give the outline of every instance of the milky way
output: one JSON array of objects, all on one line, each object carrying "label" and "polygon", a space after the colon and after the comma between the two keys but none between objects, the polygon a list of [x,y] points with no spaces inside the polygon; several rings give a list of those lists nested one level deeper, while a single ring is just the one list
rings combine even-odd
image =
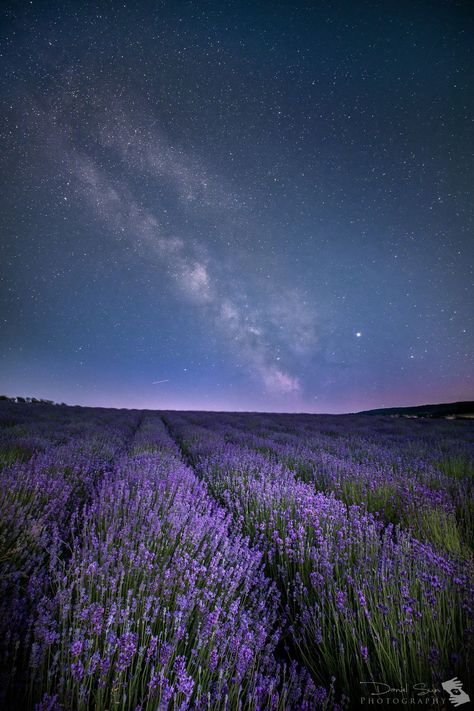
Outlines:
[{"label": "milky way", "polygon": [[464,2],[374,4],[369,2],[299,3],[150,2],[85,4],[84,3],[8,3],[1,22],[2,155],[0,393],[30,395],[75,403],[132,407],[340,412],[371,407],[472,398],[474,209],[472,8]]}]

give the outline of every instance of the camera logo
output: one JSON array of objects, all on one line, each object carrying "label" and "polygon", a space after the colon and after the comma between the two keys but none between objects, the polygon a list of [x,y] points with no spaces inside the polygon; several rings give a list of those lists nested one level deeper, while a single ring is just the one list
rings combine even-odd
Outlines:
[{"label": "camera logo", "polygon": [[459,706],[466,703],[470,701],[470,697],[467,693],[462,690],[463,683],[456,678],[456,677],[448,681],[442,683],[442,687],[449,695],[449,701],[455,706]]}]

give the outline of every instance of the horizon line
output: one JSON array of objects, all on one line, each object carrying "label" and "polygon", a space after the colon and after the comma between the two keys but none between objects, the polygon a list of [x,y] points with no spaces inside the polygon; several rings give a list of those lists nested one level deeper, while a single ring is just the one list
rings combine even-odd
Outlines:
[{"label": "horizon line", "polygon": [[[12,402],[15,404],[40,404],[61,407],[78,407],[92,409],[121,410],[156,412],[190,412],[242,414],[264,414],[338,416],[364,414],[381,410],[387,410],[408,409],[424,407],[435,407],[474,403],[474,399],[459,400],[437,403],[422,403],[414,405],[387,405],[366,409],[354,411],[347,411],[335,413],[325,412],[303,411],[291,412],[280,410],[212,409],[174,408],[159,408],[118,406],[75,404],[54,401],[47,398],[40,398],[33,396],[13,396],[3,395],[4,401]],[[23,403],[15,400],[20,397],[27,401]]]}]

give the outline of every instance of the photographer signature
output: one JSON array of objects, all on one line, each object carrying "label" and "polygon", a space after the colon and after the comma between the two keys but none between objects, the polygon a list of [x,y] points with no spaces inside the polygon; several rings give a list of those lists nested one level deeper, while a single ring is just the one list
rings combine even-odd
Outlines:
[{"label": "photographer signature", "polygon": [[370,693],[371,696],[379,696],[390,693],[399,693],[403,694],[414,693],[418,696],[433,695],[441,693],[439,689],[430,687],[425,683],[422,682],[416,683],[410,689],[407,687],[399,687],[401,688],[392,687],[388,684],[382,682],[372,681],[359,682],[364,685],[372,685],[372,690]]}]

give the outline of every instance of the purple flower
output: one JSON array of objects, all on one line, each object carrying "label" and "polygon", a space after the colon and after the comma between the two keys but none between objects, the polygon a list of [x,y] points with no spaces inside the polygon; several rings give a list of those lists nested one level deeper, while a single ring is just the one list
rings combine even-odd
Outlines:
[{"label": "purple flower", "polygon": [[83,647],[83,643],[81,640],[77,640],[71,644],[71,654],[76,657],[80,655],[82,653]]},{"label": "purple flower", "polygon": [[174,663],[173,670],[176,677],[176,690],[181,693],[189,700],[194,687],[194,680],[186,672],[186,660],[184,656],[177,656]]},{"label": "purple flower", "polygon": [[82,679],[84,675],[84,667],[81,661],[77,660],[71,664],[71,672],[74,680],[78,682],[80,682]]},{"label": "purple flower", "polygon": [[134,655],[137,649],[137,642],[138,636],[136,633],[126,632],[118,641],[118,658],[116,664],[117,673],[123,672],[131,663]]},{"label": "purple flower", "polygon": [[40,702],[34,706],[35,711],[61,711],[61,706],[59,703],[57,694],[52,696],[45,694]]}]

